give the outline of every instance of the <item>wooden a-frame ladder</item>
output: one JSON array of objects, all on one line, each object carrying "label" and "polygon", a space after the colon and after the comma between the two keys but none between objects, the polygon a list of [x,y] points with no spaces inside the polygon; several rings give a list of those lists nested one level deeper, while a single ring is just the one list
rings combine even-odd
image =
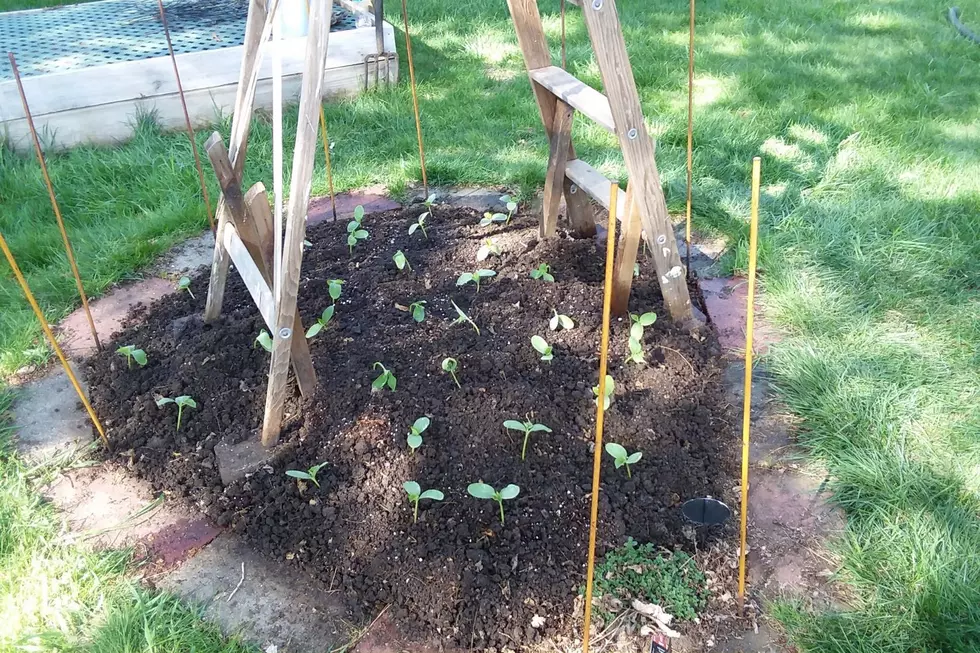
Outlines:
[{"label": "wooden a-frame ladder", "polygon": [[561,68],[553,65],[536,0],[508,0],[508,4],[544,126],[550,140],[550,155],[544,193],[543,213],[539,230],[542,237],[555,236],[559,202],[564,193],[572,230],[582,235],[594,233],[595,225],[586,194],[608,209],[611,195],[611,182],[589,165],[576,157],[571,140],[572,119],[576,110],[617,136],[623,155],[630,182],[629,194],[619,191],[617,214],[624,224],[617,254],[613,291],[613,312],[620,315],[626,312],[641,230],[653,255],[665,303],[672,318],[680,323],[693,324],[692,311],[685,275],[654,158],[654,143],[646,127],[621,28],[615,0],[568,0],[581,6],[605,90],[605,95],[586,85]]}]

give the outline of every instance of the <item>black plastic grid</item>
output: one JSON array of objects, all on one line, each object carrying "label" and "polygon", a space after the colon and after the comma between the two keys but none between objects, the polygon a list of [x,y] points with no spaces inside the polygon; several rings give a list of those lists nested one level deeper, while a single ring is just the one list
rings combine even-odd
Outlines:
[{"label": "black plastic grid", "polygon": [[[0,49],[15,53],[21,77],[68,71],[114,63],[169,56],[156,0],[103,0],[96,2],[41,10],[0,13]],[[249,0],[165,0],[164,4],[174,49],[177,54],[218,49],[242,44]],[[332,31],[356,28],[356,16],[334,3]],[[0,80],[14,79],[6,56],[0,58]]]}]

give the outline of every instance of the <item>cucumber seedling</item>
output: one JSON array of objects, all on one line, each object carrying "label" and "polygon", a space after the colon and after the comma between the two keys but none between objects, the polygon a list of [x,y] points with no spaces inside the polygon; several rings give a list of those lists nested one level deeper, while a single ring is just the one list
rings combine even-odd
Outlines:
[{"label": "cucumber seedling", "polygon": [[442,370],[450,374],[457,386],[457,387],[461,389],[461,385],[456,374],[459,365],[457,359],[450,357],[446,357],[441,364]]},{"label": "cucumber seedling", "polygon": [[420,323],[424,321],[425,317],[425,307],[426,301],[425,300],[414,302],[409,305],[409,311],[414,321]]},{"label": "cucumber seedling", "polygon": [[491,226],[494,222],[505,223],[508,221],[508,217],[502,213],[497,213],[485,212],[483,218],[480,220],[479,225],[484,227]]},{"label": "cucumber seedling", "polygon": [[531,432],[541,432],[552,433],[551,429],[545,425],[528,421],[507,420],[502,424],[506,429],[523,432],[524,436],[521,455],[521,460],[525,461],[526,450]]},{"label": "cucumber seedling", "polygon": [[357,245],[359,241],[369,238],[369,232],[362,227],[362,223],[364,215],[364,210],[363,206],[359,205],[355,207],[353,219],[348,223],[347,228],[348,237],[347,241],[351,255],[353,252],[353,248]]},{"label": "cucumber seedling", "polygon": [[372,367],[372,369],[381,369],[381,373],[372,383],[372,391],[380,391],[387,386],[393,393],[396,389],[396,378],[393,371],[388,369],[380,362],[375,362]]},{"label": "cucumber seedling", "polygon": [[457,319],[452,322],[453,325],[458,324],[469,323],[475,330],[478,336],[480,335],[480,329],[470,317],[451,300],[451,303],[457,312],[458,316]]},{"label": "cucumber seedling", "polygon": [[176,286],[177,290],[184,290],[190,295],[192,299],[196,299],[190,287],[191,283],[191,279],[186,276],[182,276],[179,280]]},{"label": "cucumber seedling", "polygon": [[537,280],[541,280],[554,283],[555,279],[551,272],[551,267],[546,263],[541,263],[538,267],[530,272],[530,277]]},{"label": "cucumber seedling", "polygon": [[646,362],[643,355],[642,342],[645,327],[654,324],[657,318],[656,314],[651,312],[640,314],[629,314],[632,323],[628,342],[629,354],[626,361],[641,364]]},{"label": "cucumber seedling", "polygon": [[393,256],[393,260],[398,270],[401,271],[405,270],[406,268],[410,271],[412,270],[412,266],[411,266],[402,250],[398,250]]},{"label": "cucumber seedling", "polygon": [[156,404],[159,408],[169,404],[176,404],[178,411],[176,426],[176,430],[179,431],[181,425],[183,412],[184,408],[197,408],[197,403],[191,396],[183,395],[175,398],[163,397],[156,397]]},{"label": "cucumber seedling", "polygon": [[508,213],[506,217],[505,224],[509,224],[509,223],[518,207],[517,202],[510,196],[505,194],[499,198],[501,202],[505,203]]},{"label": "cucumber seedling", "polygon": [[311,482],[319,489],[320,485],[317,479],[318,472],[328,463],[325,461],[323,462],[312,466],[305,471],[299,470],[287,470],[284,474],[290,477]]},{"label": "cucumber seedling", "polygon": [[487,238],[483,243],[478,250],[476,257],[477,262],[481,262],[493,255],[500,257],[501,254],[501,249],[496,240],[492,238]]},{"label": "cucumber seedling", "polygon": [[565,330],[569,330],[574,328],[574,322],[568,315],[560,314],[554,308],[554,316],[550,319],[549,326],[550,330],[555,331],[560,327]]},{"label": "cucumber seedling", "polygon": [[410,426],[410,430],[407,439],[407,443],[413,454],[423,443],[422,433],[426,431],[430,424],[430,419],[424,416],[415,420],[415,422]]},{"label": "cucumber seedling", "polygon": [[[611,404],[615,388],[615,384],[613,379],[610,375],[606,375],[604,392],[605,396],[604,401],[604,410],[608,410]],[[598,384],[591,389],[596,398],[595,400],[597,406],[598,404],[599,388]]]},{"label": "cucumber seedling", "polygon": [[440,490],[432,489],[422,491],[418,483],[414,481],[408,481],[403,484],[404,489],[408,495],[410,503],[413,505],[413,522],[417,524],[418,507],[419,501],[423,499],[428,499],[438,501],[444,500],[444,494]]},{"label": "cucumber seedling", "polygon": [[147,356],[144,350],[136,348],[135,345],[120,346],[116,353],[127,358],[127,367],[130,368],[134,359],[140,367],[144,367],[147,364],[148,360]]},{"label": "cucumber seedling", "polygon": [[253,350],[257,345],[271,353],[273,346],[273,340],[269,332],[263,329],[253,342]]},{"label": "cucumber seedling", "polygon": [[463,286],[469,283],[475,283],[476,287],[476,292],[479,292],[481,279],[494,277],[497,273],[493,270],[487,269],[479,269],[472,272],[467,272],[460,275],[456,282],[456,286]]},{"label": "cucumber seedling", "polygon": [[532,346],[541,356],[541,360],[550,362],[553,358],[553,348],[545,339],[537,335],[530,337]]},{"label": "cucumber seedling", "polygon": [[496,501],[499,506],[500,518],[501,524],[504,524],[504,512],[503,501],[516,498],[519,494],[520,490],[519,486],[512,484],[505,486],[498,492],[491,486],[481,482],[468,485],[467,491],[471,496],[481,499],[490,499]]},{"label": "cucumber seedling", "polygon": [[416,222],[411,224],[408,229],[408,234],[413,235],[416,231],[420,230],[426,239],[428,239],[427,233],[425,228],[425,224],[430,214],[429,212],[423,212],[418,218]]},{"label": "cucumber seedling", "polygon": [[615,461],[615,468],[618,469],[625,465],[628,478],[631,478],[630,465],[635,464],[642,458],[642,452],[636,452],[632,454],[628,454],[627,450],[621,445],[617,443],[606,443],[605,450]]},{"label": "cucumber seedling", "polygon": [[334,316],[335,308],[335,304],[332,304],[325,309],[315,323],[309,327],[305,335],[306,339],[312,339],[326,327]]},{"label": "cucumber seedling", "polygon": [[331,279],[327,281],[328,288],[328,292],[332,302],[336,303],[339,299],[342,293],[342,287],[345,281],[338,279]]}]

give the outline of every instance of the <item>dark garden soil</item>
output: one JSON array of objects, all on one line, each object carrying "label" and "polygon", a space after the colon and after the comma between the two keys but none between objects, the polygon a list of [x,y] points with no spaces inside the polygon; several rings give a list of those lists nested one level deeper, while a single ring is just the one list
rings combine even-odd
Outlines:
[{"label": "dark garden soil", "polygon": [[[305,570],[315,582],[344,593],[355,615],[366,619],[386,605],[407,634],[461,648],[524,649],[545,637],[569,634],[586,561],[595,413],[591,387],[596,383],[604,265],[595,240],[537,240],[535,219],[519,215],[510,226],[478,227],[479,215],[471,210],[438,208],[427,226],[429,238],[406,232],[423,207],[366,216],[370,238],[348,253],[345,224],[323,224],[309,229],[298,305],[307,326],[328,306],[327,279],[345,280],[333,323],[310,342],[320,384],[313,399],[289,398],[282,443],[267,467],[226,488],[220,482],[213,446],[256,436],[262,420],[269,354],[252,343],[264,326],[241,281],[232,273],[220,321],[210,326],[201,322],[207,275],[194,279],[192,292],[173,295],[134,315],[128,328],[87,367],[92,396],[112,443],[112,456],[167,493],[194,501],[219,523],[244,534],[257,549]],[[630,478],[603,453],[598,553],[632,538],[693,551],[692,531],[679,512],[683,500],[706,494],[731,500],[734,467],[732,418],[722,393],[718,345],[709,331],[700,340],[673,328],[666,316],[652,263],[642,262],[630,309],[662,316],[644,335],[647,365],[626,364],[628,320],[613,321],[609,370],[615,381],[615,401],[606,416],[605,440],[644,454]],[[520,497],[505,503],[506,523],[500,524],[496,503],[467,496],[466,485],[481,480],[494,486],[520,485]],[[409,479],[446,493],[443,502],[422,501],[417,524],[401,484]],[[520,459],[522,437],[501,427],[504,420],[528,418],[551,427],[553,433],[532,433],[526,461]],[[157,407],[154,396],[193,395],[199,408],[186,410],[181,431],[175,432],[175,406]],[[374,361],[383,362],[397,377],[397,391],[371,392]],[[149,365],[130,369],[112,350],[131,343],[147,351]],[[481,267],[498,271],[479,289],[455,286],[459,274]],[[424,414],[432,420],[415,455],[405,445],[410,424]],[[283,474],[326,461],[317,487]],[[486,237],[496,238],[503,254],[477,264],[475,254]],[[535,333],[554,345],[554,361],[544,363],[529,342]],[[575,320],[574,330],[549,331],[553,308]],[[439,365],[449,355],[459,360],[460,390]],[[551,265],[555,283],[531,279],[528,273],[544,261]],[[425,300],[426,319],[418,325],[401,307]],[[451,324],[456,315],[453,299],[480,327]],[[391,256],[402,249],[414,271],[398,272]],[[720,533],[697,531],[701,543]]]}]

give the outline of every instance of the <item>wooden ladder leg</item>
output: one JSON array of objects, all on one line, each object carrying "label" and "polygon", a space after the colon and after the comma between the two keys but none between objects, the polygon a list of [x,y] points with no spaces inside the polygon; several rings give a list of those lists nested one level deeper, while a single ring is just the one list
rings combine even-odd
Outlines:
[{"label": "wooden ladder leg", "polygon": [[[262,55],[262,45],[268,41],[278,0],[270,0],[268,10],[263,0],[251,0],[246,25],[242,62],[236,96],[229,149],[229,159],[240,180],[244,165],[249,131]],[[205,322],[211,322],[220,316],[231,258],[222,245],[223,239],[222,230],[231,217],[222,199],[217,206],[217,227],[211,272],[204,316]]]},{"label": "wooden ladder leg", "polygon": [[544,188],[542,220],[539,225],[539,236],[543,238],[554,237],[557,231],[557,221],[561,196],[564,186],[565,170],[571,143],[571,131],[574,109],[559,99],[556,103],[549,159]]},{"label": "wooden ladder leg", "polygon": [[294,332],[307,215],[317,143],[318,117],[323,89],[323,73],[326,63],[332,0],[310,0],[310,16],[299,109],[298,124],[294,150],[282,266],[283,274],[278,310],[278,322],[273,334],[273,346],[262,434],[262,445],[268,447],[277,443],[281,432],[292,339],[306,337],[302,332]]},{"label": "wooden ladder leg", "polygon": [[628,311],[628,305],[642,231],[641,218],[632,194],[632,187],[628,185],[626,195],[626,207],[621,234],[615,261],[611,302],[611,312],[615,315],[625,315]]},{"label": "wooden ladder leg", "polygon": [[640,213],[642,225],[650,244],[666,306],[672,318],[680,323],[693,327],[693,314],[683,266],[678,252],[677,241],[669,217],[661,183],[655,161],[655,148],[645,123],[620,24],[615,0],[599,0],[583,3],[582,9],[614,120],[616,132],[633,189],[634,201]]}]

